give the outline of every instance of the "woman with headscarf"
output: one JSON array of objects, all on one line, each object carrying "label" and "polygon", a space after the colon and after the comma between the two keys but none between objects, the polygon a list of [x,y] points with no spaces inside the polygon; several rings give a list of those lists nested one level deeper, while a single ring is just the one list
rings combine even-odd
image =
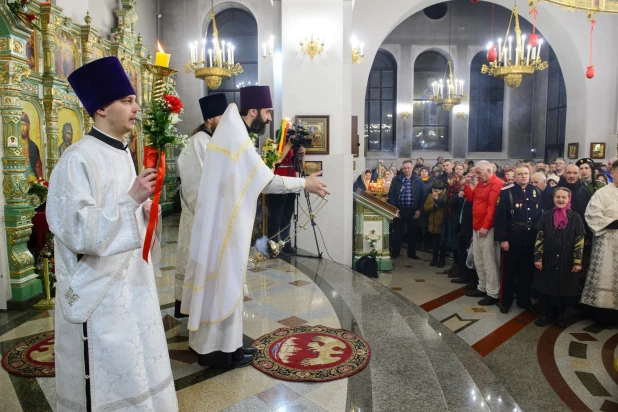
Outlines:
[{"label": "woman with headscarf", "polygon": [[353,186],[354,193],[358,189],[364,190],[367,191],[369,187],[369,183],[371,182],[372,171],[370,169],[366,169],[363,174],[359,175]]},{"label": "woman with headscarf", "polygon": [[545,312],[543,316],[536,320],[535,324],[542,327],[553,323],[560,328],[564,327],[564,314],[568,306],[578,303],[580,296],[580,273],[582,266],[584,239],[586,232],[583,221],[579,214],[571,210],[571,191],[563,187],[557,187],[554,192],[554,208],[543,213],[537,226],[538,231],[535,246],[535,267],[537,268],[532,287],[536,291],[538,299],[545,303]]}]

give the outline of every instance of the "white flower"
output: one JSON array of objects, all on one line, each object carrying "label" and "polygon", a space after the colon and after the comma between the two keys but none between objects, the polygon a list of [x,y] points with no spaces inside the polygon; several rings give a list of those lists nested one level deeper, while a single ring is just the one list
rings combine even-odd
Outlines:
[{"label": "white flower", "polygon": [[182,121],[179,117],[177,113],[171,113],[170,115],[171,123],[172,125],[176,125],[178,123]]}]

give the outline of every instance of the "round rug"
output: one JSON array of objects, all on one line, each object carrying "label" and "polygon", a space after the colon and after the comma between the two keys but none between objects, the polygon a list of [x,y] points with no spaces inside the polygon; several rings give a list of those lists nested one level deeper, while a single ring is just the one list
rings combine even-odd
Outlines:
[{"label": "round rug", "polygon": [[2,358],[2,365],[4,369],[13,374],[25,377],[55,377],[54,331],[47,332],[33,336],[15,346],[6,352]]},{"label": "round rug", "polygon": [[345,378],[358,373],[366,367],[371,357],[371,350],[367,342],[352,332],[342,329],[334,329],[323,326],[301,326],[296,328],[282,328],[256,339],[252,344],[258,349],[253,364],[255,368],[269,375],[282,380],[305,382],[322,382]]}]

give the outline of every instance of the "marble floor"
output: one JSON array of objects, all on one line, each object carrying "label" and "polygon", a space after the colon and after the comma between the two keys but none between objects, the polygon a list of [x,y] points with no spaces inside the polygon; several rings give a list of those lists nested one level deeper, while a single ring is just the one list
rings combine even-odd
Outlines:
[{"label": "marble floor", "polygon": [[[612,368],[613,358],[618,356],[618,330],[605,328],[588,320],[571,317],[568,329],[535,328],[533,313],[513,310],[507,315],[500,314],[495,307],[479,307],[474,299],[463,296],[462,289],[427,265],[429,256],[421,253],[422,262],[401,257],[395,261],[395,270],[381,274],[377,282],[354,273],[348,268],[328,260],[288,257],[270,260],[247,272],[248,294],[245,298],[243,311],[245,342],[249,345],[255,338],[279,328],[310,324],[345,328],[362,336],[372,347],[372,358],[367,368],[350,378],[324,383],[298,383],[277,380],[250,367],[229,371],[200,368],[188,346],[186,320],[173,318],[174,280],[178,225],[178,215],[164,219],[163,257],[160,267],[162,275],[157,281],[162,316],[166,333],[180,411],[517,411],[618,410],[618,372]],[[11,375],[0,368],[0,411],[55,411],[55,378],[29,379]],[[29,336],[53,329],[54,313],[29,310],[20,312],[0,311],[0,352],[4,352]]]}]

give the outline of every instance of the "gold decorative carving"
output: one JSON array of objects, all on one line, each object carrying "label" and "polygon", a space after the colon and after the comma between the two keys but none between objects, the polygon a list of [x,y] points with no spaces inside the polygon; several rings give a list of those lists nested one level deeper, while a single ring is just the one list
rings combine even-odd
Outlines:
[{"label": "gold decorative carving", "polygon": [[21,83],[23,78],[27,78],[30,74],[31,72],[30,68],[26,65],[18,63],[14,63],[13,72],[13,78],[12,82],[15,86]]},{"label": "gold decorative carving", "polygon": [[29,189],[29,184],[26,179],[22,172],[17,174],[5,175],[3,182],[3,191],[6,198],[10,201],[12,199],[25,197]]},{"label": "gold decorative carving", "polygon": [[9,62],[7,61],[0,61],[0,84],[8,84],[9,82]]},{"label": "gold decorative carving", "polygon": [[13,51],[15,51],[17,53],[22,54],[24,49],[22,43],[18,41],[14,41],[13,44]]},{"label": "gold decorative carving", "polygon": [[6,51],[8,46],[7,45],[7,39],[5,38],[0,38],[0,51]]},{"label": "gold decorative carving", "polygon": [[38,94],[38,89],[37,85],[30,83],[26,82],[22,82],[21,87],[22,85],[22,91],[28,93],[34,94]]}]

